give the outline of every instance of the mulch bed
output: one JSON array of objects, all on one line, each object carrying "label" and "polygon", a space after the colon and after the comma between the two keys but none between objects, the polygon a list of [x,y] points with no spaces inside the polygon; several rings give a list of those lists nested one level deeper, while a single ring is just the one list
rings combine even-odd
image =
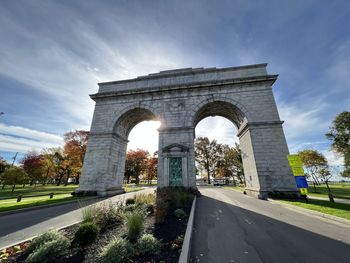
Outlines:
[{"label": "mulch bed", "polygon": [[[148,217],[146,223],[145,231],[148,233],[152,233],[162,244],[159,255],[153,255],[149,256],[145,255],[136,255],[127,262],[132,263],[141,263],[162,262],[167,263],[178,262],[179,257],[181,250],[184,235],[186,230],[188,218],[191,208],[191,204],[184,208],[187,215],[187,218],[180,219],[175,217],[171,211],[167,216],[163,224],[154,224],[155,219],[154,215]],[[90,263],[100,262],[99,255],[102,247],[109,243],[113,236],[122,236],[125,232],[123,225],[118,224],[99,235],[97,240],[92,244],[82,249],[72,247],[70,250],[70,254],[55,261],[59,263],[81,263],[79,262]],[[76,224],[61,230],[60,230],[65,236],[71,240],[73,239],[75,233],[80,224]],[[1,262],[18,262],[20,263],[25,262],[26,257],[22,252],[9,257],[7,261],[0,261]]]}]

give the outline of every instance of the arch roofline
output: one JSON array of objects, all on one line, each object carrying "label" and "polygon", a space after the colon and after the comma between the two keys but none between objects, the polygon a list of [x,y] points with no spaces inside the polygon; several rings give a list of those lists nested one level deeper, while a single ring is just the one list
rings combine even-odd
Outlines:
[{"label": "arch roofline", "polygon": [[89,95],[93,98],[103,93],[121,92],[153,88],[161,87],[163,91],[165,87],[178,86],[190,86],[194,84],[207,83],[218,83],[226,81],[241,80],[247,81],[258,80],[276,80],[278,75],[269,75],[267,72],[267,63],[261,64],[249,65],[236,67],[218,68],[190,68],[170,70],[162,71],[158,73],[154,73],[136,78],[116,81],[105,82],[99,83],[99,90],[97,94]]},{"label": "arch roofline", "polygon": [[151,73],[147,75],[142,75],[135,78],[113,81],[101,82],[97,84],[100,86],[122,83],[132,82],[147,79],[154,79],[167,77],[182,76],[192,74],[215,72],[232,71],[242,70],[243,69],[262,68],[266,69],[268,63],[261,63],[259,64],[255,64],[239,66],[222,68],[218,68],[214,67],[206,68],[201,67],[199,68],[191,68],[193,67],[161,71],[157,73]]}]

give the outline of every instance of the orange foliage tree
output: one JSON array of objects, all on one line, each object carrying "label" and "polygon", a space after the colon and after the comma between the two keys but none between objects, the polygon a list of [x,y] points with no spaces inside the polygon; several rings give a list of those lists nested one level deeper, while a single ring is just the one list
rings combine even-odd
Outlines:
[{"label": "orange foliage tree", "polygon": [[64,134],[64,142],[65,142],[63,154],[63,159],[64,157],[63,163],[66,168],[66,185],[71,176],[75,177],[77,183],[79,183],[79,179],[80,177],[87,146],[89,131],[83,130],[77,130],[69,132]]},{"label": "orange foliage tree", "polygon": [[140,176],[145,172],[146,172],[149,155],[149,152],[145,150],[141,149],[136,149],[138,150],[129,150],[127,154],[125,168],[125,179],[129,184],[130,182],[130,178],[134,178],[136,184],[138,184],[140,179]]}]

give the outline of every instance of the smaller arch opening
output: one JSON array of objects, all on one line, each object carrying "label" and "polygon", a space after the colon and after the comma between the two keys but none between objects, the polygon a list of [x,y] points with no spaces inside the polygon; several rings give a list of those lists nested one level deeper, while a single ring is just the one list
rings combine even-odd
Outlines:
[{"label": "smaller arch opening", "polygon": [[199,122],[207,117],[213,117],[218,116],[223,117],[229,120],[235,125],[238,130],[245,121],[245,116],[241,110],[239,108],[232,104],[224,101],[217,101],[213,102],[209,102],[197,111],[193,124],[195,128]]}]

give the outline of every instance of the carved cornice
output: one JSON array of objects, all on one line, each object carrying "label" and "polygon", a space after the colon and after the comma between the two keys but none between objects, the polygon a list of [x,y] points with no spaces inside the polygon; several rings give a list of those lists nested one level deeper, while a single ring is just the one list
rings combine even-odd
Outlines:
[{"label": "carved cornice", "polygon": [[185,146],[181,144],[176,143],[172,143],[174,144],[171,144],[167,146],[162,149],[162,152],[165,153],[171,152],[171,149],[174,148],[180,148],[181,152],[189,152],[189,147]]},{"label": "carved cornice", "polygon": [[270,127],[281,127],[284,122],[285,121],[266,121],[264,122],[253,122],[247,123],[238,130],[237,136],[239,137],[244,134],[247,130],[263,128]]}]

